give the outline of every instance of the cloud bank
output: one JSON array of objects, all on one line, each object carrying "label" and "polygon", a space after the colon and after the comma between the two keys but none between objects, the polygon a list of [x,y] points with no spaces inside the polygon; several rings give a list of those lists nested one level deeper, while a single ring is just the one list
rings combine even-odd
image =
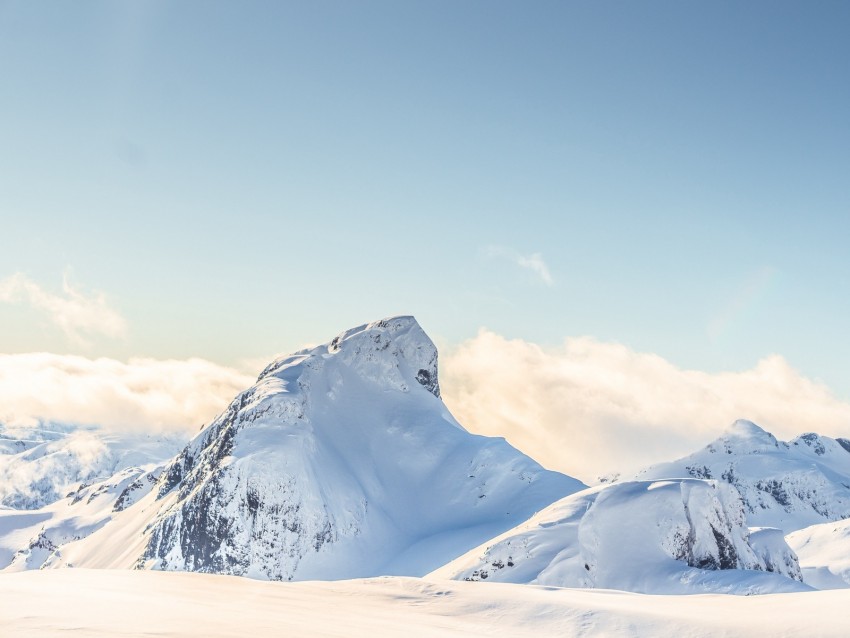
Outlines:
[{"label": "cloud bank", "polygon": [[71,284],[67,272],[63,277],[63,289],[61,295],[50,293],[20,272],[0,280],[0,302],[11,304],[27,304],[43,313],[73,341],[79,344],[87,344],[86,336],[101,335],[114,338],[123,336],[126,332],[126,322],[120,314],[109,306],[104,293],[96,292],[87,296]]},{"label": "cloud bank", "polygon": [[193,433],[223,410],[236,394],[252,384],[256,378],[233,369],[200,359],[178,360],[131,359],[127,363],[103,358],[93,360],[84,357],[37,353],[31,354],[0,355],[0,421],[13,424],[41,419],[72,423],[98,425],[115,430],[145,430]]},{"label": "cloud bank", "polygon": [[801,376],[780,356],[766,357],[749,370],[714,374],[678,368],[658,355],[636,352],[622,345],[602,342],[587,337],[566,339],[562,347],[549,350],[522,340],[510,340],[484,329],[476,337],[443,354],[441,385],[446,403],[461,423],[469,430],[486,435],[501,436],[548,467],[592,481],[601,474],[621,469],[626,473],[652,463],[683,456],[710,442],[737,417],[751,419],[781,438],[790,438],[809,430],[832,436],[850,436],[850,404],[838,400],[826,386]]}]

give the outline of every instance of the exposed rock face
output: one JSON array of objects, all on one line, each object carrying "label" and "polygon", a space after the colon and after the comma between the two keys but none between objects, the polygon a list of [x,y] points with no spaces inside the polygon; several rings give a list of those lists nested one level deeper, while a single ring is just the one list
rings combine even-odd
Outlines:
[{"label": "exposed rock face", "polygon": [[777,530],[761,532],[751,540],[740,499],[734,489],[715,481],[683,479],[666,481],[628,482],[592,488],[560,500],[523,524],[436,571],[435,575],[467,580],[482,580],[573,587],[609,588],[651,593],[690,593],[702,591],[724,591],[735,593],[799,589],[800,571],[796,558]]},{"label": "exposed rock face", "polygon": [[635,477],[640,480],[689,477],[720,480],[734,486],[742,497],[750,525],[782,528],[787,533],[813,524],[850,518],[850,446],[842,441],[811,433],[804,434],[789,442],[782,442],[750,421],[735,421],[722,436],[698,452],[673,462],[656,465],[639,472]]},{"label": "exposed rock face", "polygon": [[148,530],[149,540],[137,567],[237,574],[270,579],[338,578],[390,573],[421,574],[494,534],[507,529],[540,508],[583,487],[577,480],[545,470],[501,440],[470,435],[453,419],[440,399],[436,348],[412,317],[395,317],[346,331],[329,343],[276,360],[263,371],[255,385],[235,398],[226,411],[190,442],[164,472],[157,488],[163,507]]}]

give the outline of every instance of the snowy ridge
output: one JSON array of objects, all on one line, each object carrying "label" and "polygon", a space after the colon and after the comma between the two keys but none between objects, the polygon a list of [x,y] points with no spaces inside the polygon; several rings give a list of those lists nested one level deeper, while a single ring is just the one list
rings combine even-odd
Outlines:
[{"label": "snowy ridge", "polygon": [[540,512],[526,522],[432,573],[434,577],[568,587],[619,589],[647,593],[696,593],[708,591],[745,594],[805,590],[796,557],[779,534],[768,531],[749,537],[742,503],[735,490],[721,482],[689,479],[663,481],[629,482],[592,488],[565,498]]},{"label": "snowy ridge", "polygon": [[804,434],[789,442],[783,442],[751,422],[739,419],[717,439],[698,452],[678,460],[653,466],[638,473],[634,478],[642,480],[690,477],[723,481],[735,487],[743,498],[749,525],[780,528],[787,533],[813,524],[850,518],[850,442],[810,433]]}]

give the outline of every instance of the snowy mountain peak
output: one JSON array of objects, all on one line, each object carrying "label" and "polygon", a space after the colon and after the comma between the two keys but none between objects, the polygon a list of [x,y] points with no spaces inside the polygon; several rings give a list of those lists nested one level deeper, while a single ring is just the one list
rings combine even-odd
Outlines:
[{"label": "snowy mountain peak", "polygon": [[437,365],[437,349],[413,316],[395,316],[359,326],[343,332],[328,343],[276,359],[260,374],[258,382],[271,375],[285,380],[291,376],[291,368],[297,364],[303,364],[309,370],[318,371],[329,359],[355,371],[361,379],[385,385],[390,384],[396,389],[408,391],[412,383],[418,383],[439,399],[440,395]]},{"label": "snowy mountain peak", "polygon": [[[422,574],[518,523],[546,505],[585,486],[571,477],[546,470],[502,440],[469,434],[457,422],[440,399],[436,347],[412,316],[392,317],[347,330],[329,342],[276,360],[263,371],[255,385],[242,392],[167,465],[150,497],[122,513],[112,530],[127,524],[128,537],[143,537],[144,547],[128,559],[138,568],[228,573],[267,579],[295,580],[394,574]],[[98,549],[99,538],[91,537],[76,552],[64,551],[62,559],[82,567]]]},{"label": "snowy mountain peak", "polygon": [[713,453],[742,454],[756,453],[760,451],[771,451],[788,444],[781,443],[771,434],[751,421],[743,419],[738,419],[725,429],[722,435],[712,443],[707,446],[708,451]]},{"label": "snowy mountain peak", "polygon": [[[838,453],[837,457],[844,458],[840,453],[842,449],[847,452],[850,452],[850,441],[840,438],[834,439],[810,432],[801,435],[790,441],[790,445],[800,447],[804,446],[817,456],[823,456]],[[850,461],[850,456],[844,460]]]},{"label": "snowy mountain peak", "polygon": [[773,438],[771,434],[753,422],[746,419],[738,419],[727,427],[724,433],[731,436],[752,437],[768,437]]}]

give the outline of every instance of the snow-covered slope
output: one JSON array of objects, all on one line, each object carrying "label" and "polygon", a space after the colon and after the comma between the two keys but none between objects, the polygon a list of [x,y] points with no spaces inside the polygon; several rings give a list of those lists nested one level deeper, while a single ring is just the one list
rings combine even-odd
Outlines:
[{"label": "snow-covered slope", "polygon": [[168,465],[154,491],[89,538],[64,548],[56,564],[212,572],[272,579],[342,578],[383,574],[421,575],[523,520],[547,504],[585,487],[575,479],[546,470],[502,440],[469,434],[456,422],[440,399],[436,348],[412,317],[397,317],[350,329],[327,344],[276,360],[261,374],[255,386],[242,393]]},{"label": "snow-covered slope", "polygon": [[41,568],[49,559],[54,561],[62,544],[83,538],[102,527],[120,512],[136,502],[152,488],[161,470],[161,465],[171,459],[186,442],[175,436],[107,432],[96,428],[46,423],[40,423],[27,427],[0,427],[3,453],[0,460],[0,569],[16,570]]},{"label": "snow-covered slope", "polygon": [[198,574],[74,569],[0,574],[0,635],[18,638],[93,637],[232,638],[293,636],[315,638],[394,636],[413,638],[496,636],[515,638],[540,638],[553,636],[640,638],[757,638],[796,637],[843,638],[850,635],[850,618],[845,611],[850,603],[849,591],[810,592],[759,596],[652,596],[610,591],[559,589],[518,585],[469,583],[400,578],[327,582],[272,583],[232,577]]},{"label": "snow-covered slope", "polygon": [[38,509],[62,498],[82,482],[89,483],[107,478],[119,471],[134,466],[139,467],[159,464],[174,456],[185,443],[185,439],[174,435],[150,435],[129,432],[123,433],[108,432],[94,427],[82,427],[74,425],[44,422],[25,426],[12,426],[0,424],[0,507],[19,509]]},{"label": "snow-covered slope", "polygon": [[819,589],[850,588],[850,519],[814,525],[787,535],[786,540],[798,555],[805,582]]},{"label": "snow-covered slope", "polygon": [[717,592],[745,594],[804,590],[796,557],[776,530],[762,530],[751,535],[746,527],[743,506],[736,492],[722,482],[691,479],[622,483],[592,488],[570,496],[541,511],[526,522],[434,572],[431,576],[463,580],[536,584],[563,587],[601,588],[650,593],[686,593]]},{"label": "snow-covered slope", "polygon": [[679,460],[650,467],[638,473],[635,478],[642,480],[689,477],[714,479],[732,484],[742,495],[749,525],[778,527],[787,533],[811,525],[850,517],[850,441],[806,433],[789,442],[783,442],[750,421],[738,420],[727,429],[722,436],[701,450]]},{"label": "snow-covered slope", "polygon": [[66,497],[37,510],[0,510],[0,569],[7,571],[17,571],[43,568],[61,560],[64,545],[84,538],[102,528],[125,509],[150,492],[162,468],[147,469],[131,466],[104,480],[81,484]]}]

